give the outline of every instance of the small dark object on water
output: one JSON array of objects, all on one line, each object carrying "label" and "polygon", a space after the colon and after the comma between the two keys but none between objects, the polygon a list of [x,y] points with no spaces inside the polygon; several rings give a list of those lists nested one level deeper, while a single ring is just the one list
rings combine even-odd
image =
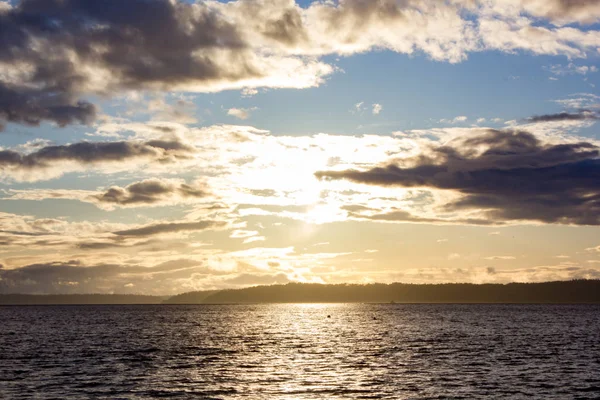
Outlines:
[{"label": "small dark object on water", "polygon": [[329,315],[327,315],[327,318],[331,318],[331,316]]}]

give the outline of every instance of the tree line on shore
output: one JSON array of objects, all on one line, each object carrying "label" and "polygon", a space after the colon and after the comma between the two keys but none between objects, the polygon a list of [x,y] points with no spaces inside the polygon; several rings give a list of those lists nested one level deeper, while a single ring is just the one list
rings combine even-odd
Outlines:
[{"label": "tree line on shore", "polygon": [[370,284],[325,284],[291,283],[280,285],[257,286],[239,289],[214,290],[189,292],[171,296],[153,296],[126,294],[65,294],[43,295],[21,294],[0,294],[0,304],[225,304],[248,303],[439,303],[600,303],[600,280],[573,280],[537,283],[479,284],[457,283],[435,284],[376,283]]}]

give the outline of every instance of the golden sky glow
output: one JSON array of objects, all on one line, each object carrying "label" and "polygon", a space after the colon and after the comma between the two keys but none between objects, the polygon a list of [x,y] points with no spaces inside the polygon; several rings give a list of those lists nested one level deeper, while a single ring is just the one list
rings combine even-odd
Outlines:
[{"label": "golden sky glow", "polygon": [[[183,291],[290,282],[508,282],[600,277],[599,139],[597,132],[600,98],[597,93],[600,38],[600,10],[596,5],[516,0],[430,2],[363,1],[318,2],[268,1],[194,2],[154,0],[162,14],[149,18],[145,2],[128,4],[123,17],[96,15],[94,9],[82,8],[74,21],[68,3],[43,11],[29,10],[29,2],[0,2],[0,19],[11,22],[15,51],[0,53],[0,292],[60,293],[91,292],[169,294]],[[40,12],[62,36],[20,26],[22,13]],[[140,40],[124,44],[110,39],[134,31]],[[72,45],[74,37],[81,38],[81,49]],[[155,40],[158,25],[165,40]]]}]

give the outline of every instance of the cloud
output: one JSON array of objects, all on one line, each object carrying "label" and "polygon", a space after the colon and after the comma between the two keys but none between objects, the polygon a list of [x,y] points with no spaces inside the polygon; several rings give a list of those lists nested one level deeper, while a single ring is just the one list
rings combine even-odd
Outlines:
[{"label": "cloud", "polygon": [[[457,193],[459,197],[447,201],[442,207],[442,212],[469,211],[478,215],[473,221],[479,220],[500,224],[513,221],[530,221],[582,225],[600,225],[600,158],[600,147],[588,142],[562,143],[556,144],[543,142],[530,133],[518,130],[477,129],[472,136],[459,136],[445,143],[432,144],[429,150],[413,158],[361,171],[353,169],[333,171],[318,171],[315,176],[335,180],[342,179],[370,185],[432,188]],[[409,221],[419,220],[402,210],[397,210],[393,216],[388,213],[386,219]],[[462,218],[464,223],[469,219]]]},{"label": "cloud", "polygon": [[145,180],[132,183],[126,187],[114,186],[101,191],[85,190],[53,189],[43,189],[9,190],[10,197],[6,197],[7,200],[30,200],[39,201],[49,199],[71,199],[94,204],[102,209],[111,210],[117,207],[125,208],[130,207],[145,207],[169,205],[174,205],[184,203],[194,203],[201,199],[209,199],[214,200],[206,184],[198,182],[187,184],[181,179],[150,178]]},{"label": "cloud", "polygon": [[241,230],[237,229],[239,230],[234,230],[230,236],[230,238],[247,238],[255,236],[259,234],[259,232],[257,231]]},{"label": "cloud", "polygon": [[[149,150],[117,161],[104,160],[104,147],[94,147],[92,162],[57,159],[46,161],[18,162],[16,167],[3,169],[2,176],[31,180],[38,180],[72,171],[93,170],[102,187],[96,190],[32,189],[9,190],[2,195],[3,199],[74,199],[91,203],[104,209],[182,204],[193,206],[183,218],[190,221],[205,220],[231,220],[257,215],[287,218],[317,224],[350,219],[394,223],[465,224],[487,225],[551,221],[555,212],[555,223],[585,223],[575,216],[594,216],[592,178],[586,179],[585,187],[572,192],[559,178],[547,171],[568,167],[575,161],[592,169],[598,145],[593,141],[579,143],[563,131],[534,135],[518,130],[497,131],[487,128],[452,127],[408,132],[403,135],[339,135],[319,134],[307,136],[274,135],[251,127],[218,125],[202,128],[160,124],[161,130],[152,124],[114,124],[110,131],[131,136],[129,141],[100,143],[123,143]],[[368,172],[380,169],[391,177],[396,169],[407,176],[404,182],[358,185],[350,179],[317,180],[314,171],[338,174],[355,170],[363,181]],[[155,180],[141,184],[143,180],[114,185],[114,171],[126,171],[133,176],[156,176]],[[24,152],[8,151],[37,161],[50,145]],[[534,189],[549,180],[561,185],[555,193],[546,188],[536,194]],[[198,181],[175,180],[170,177],[178,173],[202,178]],[[565,179],[572,185],[582,184],[586,174],[580,173],[581,179]],[[71,145],[62,145],[58,154],[71,154]],[[188,185],[201,192],[190,197],[188,188],[181,185]],[[170,151],[147,147],[157,142]],[[519,209],[533,211],[527,215],[515,215]],[[532,123],[525,128],[539,130]],[[167,130],[172,137],[161,137]],[[492,185],[497,178],[499,183],[497,188]],[[109,231],[128,229],[123,226]],[[526,178],[525,173],[538,175]]]},{"label": "cloud", "polygon": [[144,237],[168,233],[176,233],[186,231],[197,231],[222,227],[226,225],[226,223],[221,221],[199,221],[195,222],[183,222],[161,223],[148,225],[141,227],[112,232],[116,235],[127,237]]},{"label": "cloud", "polygon": [[264,241],[267,239],[263,236],[251,236],[253,237],[249,237],[243,240],[243,243],[246,244],[262,241]]},{"label": "cloud", "polygon": [[516,258],[513,256],[492,256],[488,257],[485,257],[486,260],[513,260]]},{"label": "cloud", "polygon": [[375,103],[376,104],[372,104],[372,111],[373,115],[378,115],[383,110],[383,106],[381,104]]},{"label": "cloud", "polygon": [[468,118],[465,116],[456,116],[455,118],[451,119],[442,119],[438,122],[442,123],[455,124],[465,122]]},{"label": "cloud", "polygon": [[595,247],[589,248],[587,248],[586,251],[595,252],[600,252],[600,245]]},{"label": "cloud", "polygon": [[531,282],[539,282],[562,281],[577,279],[598,279],[600,276],[600,270],[596,268],[592,268],[576,265],[572,266],[554,265],[548,266],[536,266],[525,268],[514,268],[500,269],[492,267],[452,268],[422,268],[408,269],[395,274],[394,280],[399,280],[403,282],[420,283],[446,283],[455,282],[488,283]]},{"label": "cloud", "polygon": [[84,242],[80,242],[75,245],[77,249],[86,250],[103,250],[116,248],[125,247],[123,245],[117,242],[111,241],[86,241]]},{"label": "cloud", "polygon": [[522,7],[526,12],[538,17],[546,18],[557,24],[564,24],[576,22],[584,24],[589,24],[600,21],[600,5],[597,1],[591,0],[570,1],[568,0],[548,0],[544,1],[530,0],[501,0],[497,2],[502,5]]},{"label": "cloud", "polygon": [[148,113],[152,114],[152,120],[174,122],[184,124],[192,124],[198,122],[196,115],[196,106],[191,98],[181,95],[172,101],[168,101],[165,96],[155,95],[151,100],[144,105]]},{"label": "cloud", "polygon": [[542,122],[550,122],[571,121],[594,120],[598,120],[598,115],[592,112],[588,111],[582,111],[578,113],[572,113],[564,112],[553,114],[540,115],[531,117],[526,119],[527,122],[535,123]]},{"label": "cloud", "polygon": [[164,295],[173,291],[182,279],[188,279],[191,275],[201,273],[210,274],[219,272],[212,271],[197,261],[185,259],[176,259],[149,267],[137,265],[124,265],[109,263],[99,263],[88,265],[79,260],[38,263],[12,269],[0,269],[0,293],[60,294],[71,293],[139,293]]},{"label": "cloud", "polygon": [[[158,163],[166,163],[179,159],[186,159],[195,151],[193,147],[174,138],[143,141],[89,142],[81,142],[64,145],[47,146],[40,148],[33,152],[24,154],[11,150],[0,150],[0,177],[9,178],[25,181],[33,181],[47,178],[46,174],[51,177],[60,176],[73,166],[83,167],[108,163],[121,163],[134,159],[142,159],[151,160]],[[70,164],[65,169],[65,162]]]},{"label": "cloud", "polygon": [[375,210],[370,210],[367,212],[357,212],[349,211],[347,215],[349,218],[361,220],[367,220],[380,222],[399,223],[416,223],[433,224],[437,225],[446,224],[477,225],[492,225],[496,223],[490,219],[480,218],[459,218],[455,217],[451,218],[444,218],[436,216],[425,216],[415,215],[407,211],[394,208],[390,208],[387,212],[372,212]]},{"label": "cloud", "polygon": [[[3,28],[3,45],[0,51],[0,120],[38,125],[43,120],[53,121],[62,126],[74,122],[88,123],[95,117],[95,107],[83,98],[87,94],[112,95],[120,91],[137,90],[180,90],[208,92],[226,89],[261,86],[278,87],[305,87],[318,85],[333,69],[329,65],[304,57],[260,51],[261,43],[248,43],[243,33],[215,4],[165,0],[133,0],[125,2],[110,0],[99,7],[95,0],[23,0],[0,12],[0,24]],[[5,73],[3,69],[21,72]]]},{"label": "cloud", "polygon": [[600,107],[600,96],[590,93],[579,93],[572,95],[565,99],[560,99],[554,101],[566,108],[573,109],[596,109]]},{"label": "cloud", "polygon": [[244,286],[261,285],[280,284],[284,284],[290,282],[289,278],[284,274],[280,273],[278,274],[264,274],[260,275],[254,274],[241,274],[233,278],[231,278],[225,281],[227,284],[234,285]]},{"label": "cloud", "polygon": [[362,113],[364,110],[364,101],[360,101],[362,102],[355,103],[353,107],[350,111],[350,112],[354,114],[357,113]]},{"label": "cloud", "polygon": [[256,109],[257,108],[230,108],[227,113],[228,115],[244,120],[249,118],[250,116],[250,112]]},{"label": "cloud", "polygon": [[552,74],[560,76],[565,75],[579,74],[580,75],[586,75],[589,73],[593,73],[598,71],[598,69],[595,65],[589,66],[582,65],[578,66],[573,63],[570,63],[565,66],[561,64],[555,64],[548,67],[548,69]]},{"label": "cloud", "polygon": [[[62,127],[74,123],[88,124],[95,119],[97,110],[94,105],[84,100],[76,100],[73,95],[56,91],[35,89],[24,87],[15,87],[4,82],[0,81],[0,131],[2,130],[5,122],[12,122],[34,126],[38,126],[43,121],[50,121]],[[0,14],[0,24],[2,19]]]},{"label": "cloud", "polygon": [[173,205],[183,200],[208,197],[209,193],[205,187],[195,186],[172,180],[163,180],[155,178],[151,178],[143,181],[134,183],[129,185],[124,188],[116,186],[111,187],[103,193],[91,196],[94,202],[104,205],[112,206],[112,205],[124,207],[131,206],[167,204]]},{"label": "cloud", "polygon": [[[574,25],[598,22],[600,15],[598,4],[592,1],[568,1],[508,0],[486,1],[458,0],[439,2],[420,0],[401,1],[387,0],[376,1],[348,0],[337,2],[316,1],[303,7],[291,0],[211,2],[190,2],[179,0],[106,0],[99,6],[96,0],[22,0],[0,9],[3,43],[0,50],[0,121],[35,125],[47,120],[62,126],[72,123],[90,123],[96,115],[96,107],[89,102],[90,95],[112,96],[129,91],[171,91],[212,92],[230,89],[255,90],[259,87],[282,88],[306,88],[320,85],[336,68],[320,59],[331,54],[353,55],[381,48],[403,54],[422,53],[435,60],[455,63],[465,60],[469,53],[488,50],[512,53],[519,50],[540,54],[583,58],[600,47],[600,31]],[[182,104],[168,111],[187,120],[187,106]]]},{"label": "cloud", "polygon": [[241,92],[242,97],[249,98],[247,97],[251,97],[257,94],[258,94],[258,90],[254,88],[243,88]]}]

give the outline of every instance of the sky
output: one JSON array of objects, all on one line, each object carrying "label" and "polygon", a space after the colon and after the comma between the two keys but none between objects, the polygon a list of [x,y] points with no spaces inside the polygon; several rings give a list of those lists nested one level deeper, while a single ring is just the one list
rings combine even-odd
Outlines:
[{"label": "sky", "polygon": [[250,0],[216,1],[150,0],[0,0],[0,293],[132,293],[165,295],[183,292],[291,282],[350,283],[531,282],[600,277],[600,92],[600,0],[348,0],[332,1]]}]

